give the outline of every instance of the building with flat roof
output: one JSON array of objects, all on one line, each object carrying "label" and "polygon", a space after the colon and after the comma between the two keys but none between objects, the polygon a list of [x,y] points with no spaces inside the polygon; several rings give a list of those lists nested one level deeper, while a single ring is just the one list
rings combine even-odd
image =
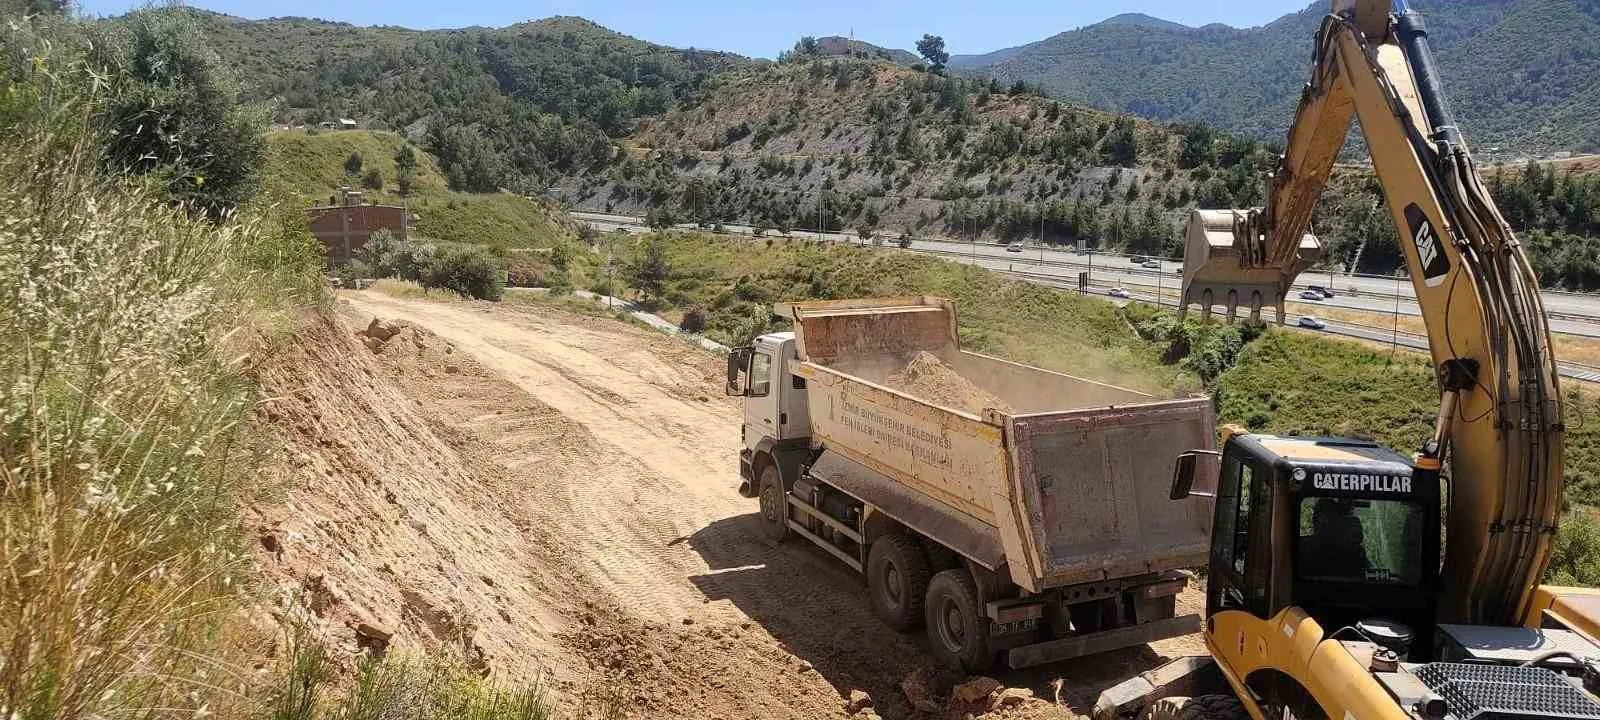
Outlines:
[{"label": "building with flat roof", "polygon": [[358,256],[373,233],[381,229],[389,230],[397,239],[405,239],[409,230],[410,214],[404,206],[365,204],[363,192],[340,188],[337,194],[329,198],[329,204],[308,209],[309,224],[313,235],[324,244],[326,261],[330,265],[341,265]]}]

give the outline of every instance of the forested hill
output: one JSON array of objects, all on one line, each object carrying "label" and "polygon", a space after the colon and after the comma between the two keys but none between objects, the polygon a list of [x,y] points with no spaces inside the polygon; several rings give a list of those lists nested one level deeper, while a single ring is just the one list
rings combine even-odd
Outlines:
[{"label": "forested hill", "polygon": [[[1239,29],[1216,25],[1196,29],[1149,19],[1130,22],[1125,16],[989,55],[955,57],[952,67],[1007,83],[1020,79],[1039,84],[1050,94],[1099,107],[1164,120],[1202,121],[1222,129],[1276,141],[1283,137],[1307,74],[1313,36],[1329,4],[1319,0],[1304,10],[1257,28]],[[1600,150],[1600,0],[1414,0],[1413,5],[1426,15],[1450,96],[1470,139],[1478,149],[1501,146],[1507,155]]]},{"label": "forested hill", "polygon": [[197,10],[173,9],[193,15],[210,44],[239,75],[246,97],[273,104],[279,122],[306,122],[350,116],[369,126],[403,132],[435,151],[455,188],[482,191],[505,188],[534,193],[553,177],[610,162],[613,138],[630,133],[638,117],[663,113],[697,91],[715,73],[757,63],[733,54],[660,46],[622,35],[580,18],[558,17],[503,28],[418,31],[388,27],[367,27],[298,18],[249,20]]},{"label": "forested hill", "polygon": [[[396,130],[437,159],[437,167],[451,191],[557,195],[581,207],[706,222],[742,222],[782,229],[845,228],[879,240],[917,234],[1028,238],[1144,253],[1176,254],[1177,228],[1189,207],[1245,207],[1262,203],[1261,180],[1274,167],[1274,143],[1214,132],[1199,123],[1171,126],[1044,98],[1032,84],[956,77],[852,54],[836,56],[815,39],[803,39],[779,63],[646,43],[577,18],[555,18],[498,29],[419,31],[294,19],[251,21],[178,8],[190,14],[227,65],[238,69],[248,97],[271,103],[280,122],[301,123],[350,116],[368,128]],[[1541,173],[1518,180],[1519,229],[1547,232],[1530,240],[1544,259],[1565,258],[1546,272],[1546,281],[1584,287],[1599,285],[1600,181]],[[1399,252],[1370,176],[1357,173],[1334,184],[1313,226],[1341,262],[1373,272],[1393,271]],[[1132,15],[1111,23],[1126,32],[1240,33],[1220,28],[1181,30]],[[1282,29],[1285,45],[1305,50],[1306,38]],[[1287,123],[1289,109],[1250,115]],[[1145,68],[1119,69],[1122,77],[1139,77]],[[1503,0],[1505,9],[1534,0]]]},{"label": "forested hill", "polygon": [[1201,128],[1181,129],[1057,102],[1022,84],[1005,87],[875,61],[796,52],[780,63],[723,74],[706,96],[644,123],[625,141],[627,157],[605,170],[567,177],[555,191],[584,209],[650,215],[661,222],[748,223],[786,233],[789,229],[847,229],[868,240],[933,235],[1034,239],[1148,253],[1172,253],[1184,212],[1199,202],[1211,207],[1248,206],[1262,202],[1260,179],[1272,166],[1276,155],[1262,143],[1218,136]]}]

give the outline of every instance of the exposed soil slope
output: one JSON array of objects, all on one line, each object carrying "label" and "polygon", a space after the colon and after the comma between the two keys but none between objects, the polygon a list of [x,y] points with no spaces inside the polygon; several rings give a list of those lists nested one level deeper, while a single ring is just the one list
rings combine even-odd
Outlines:
[{"label": "exposed soil slope", "polygon": [[[815,718],[844,716],[852,691],[866,691],[883,717],[946,717],[993,708],[996,717],[1068,717],[1073,712],[1047,701],[1015,698],[1015,706],[942,704],[954,679],[926,671],[937,706],[919,711],[907,702],[901,679],[931,664],[916,638],[889,631],[868,612],[860,579],[819,551],[800,545],[775,547],[760,538],[753,503],[735,494],[739,405],[720,395],[721,359],[667,337],[620,323],[540,309],[426,301],[347,293],[340,307],[343,323],[319,321],[261,378],[274,397],[261,416],[284,434],[286,498],[258,509],[264,565],[285,591],[303,599],[343,647],[373,644],[454,652],[486,672],[517,679],[547,670],[563,695],[590,714],[610,695],[636,717]],[[1052,700],[1057,676],[1066,675],[1061,699],[1083,713],[1099,688],[1159,661],[1155,652],[1139,650],[1002,678]],[[354,333],[376,317],[385,320],[368,335]]]}]

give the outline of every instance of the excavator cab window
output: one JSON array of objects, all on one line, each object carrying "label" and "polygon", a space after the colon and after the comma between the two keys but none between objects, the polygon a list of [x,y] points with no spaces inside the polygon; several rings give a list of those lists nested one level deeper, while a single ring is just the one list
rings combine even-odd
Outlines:
[{"label": "excavator cab window", "polygon": [[1422,581],[1424,509],[1417,503],[1408,501],[1333,497],[1303,497],[1299,503],[1297,545],[1294,565],[1297,579],[1307,581],[1415,585]]}]

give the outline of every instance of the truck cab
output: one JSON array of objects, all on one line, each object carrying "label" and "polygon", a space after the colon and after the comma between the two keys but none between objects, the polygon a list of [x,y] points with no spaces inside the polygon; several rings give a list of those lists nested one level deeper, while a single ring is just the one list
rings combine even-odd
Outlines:
[{"label": "truck cab", "polygon": [[[740,494],[746,497],[757,497],[762,467],[756,467],[758,457],[777,457],[780,465],[792,463],[796,473],[802,456],[809,447],[811,428],[805,379],[793,373],[798,361],[794,332],[782,332],[760,336],[749,346],[733,349],[728,358],[726,395],[744,397],[740,465]],[[772,471],[788,476],[784,471],[791,469],[774,466]]]}]

